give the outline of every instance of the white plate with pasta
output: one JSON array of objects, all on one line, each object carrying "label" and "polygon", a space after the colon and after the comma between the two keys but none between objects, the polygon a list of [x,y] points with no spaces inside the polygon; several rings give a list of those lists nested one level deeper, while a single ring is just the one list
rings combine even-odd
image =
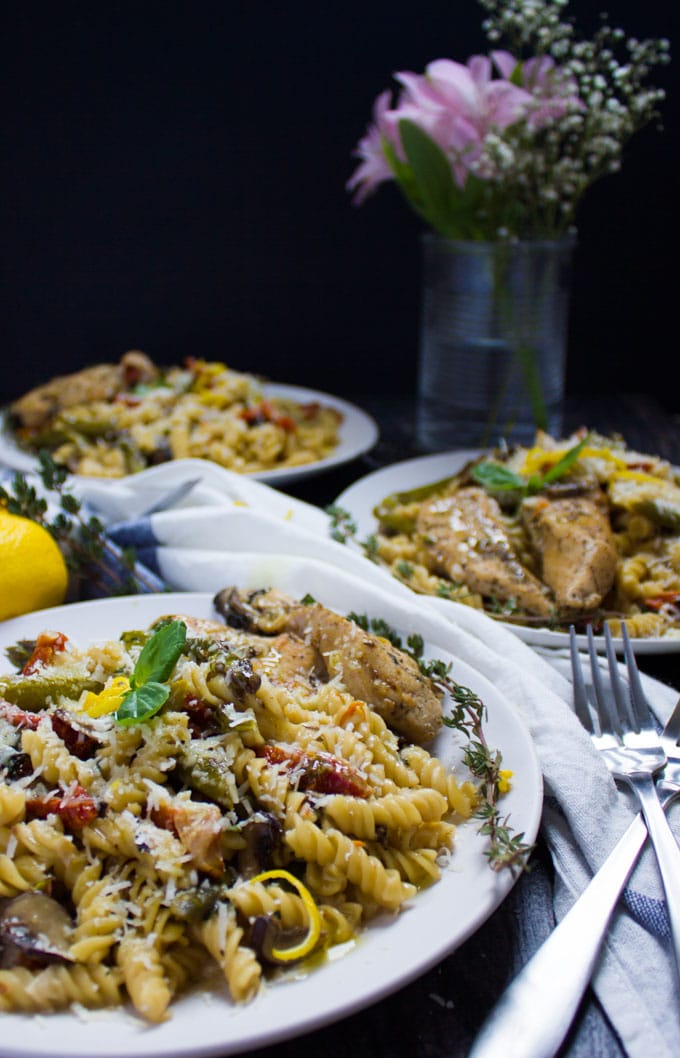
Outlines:
[{"label": "white plate with pasta", "polygon": [[[453,851],[442,863],[439,880],[414,894],[407,892],[398,912],[383,912],[360,929],[359,942],[336,943],[312,969],[302,969],[283,980],[266,981],[249,1002],[234,1002],[219,971],[212,977],[210,986],[170,1001],[167,1019],[151,1025],[129,1006],[84,1012],[74,988],[75,1009],[36,1016],[24,1013],[2,1013],[2,1054],[8,1058],[94,1058],[165,1058],[242,1052],[308,1032],[372,1004],[427,971],[457,947],[483,923],[509,892],[516,878],[510,870],[491,871],[486,856],[486,839],[479,835],[474,818],[457,826]],[[541,775],[530,736],[512,707],[482,675],[463,663],[450,659],[439,643],[428,643],[427,629],[445,627],[434,617],[421,613],[416,621],[404,602],[345,577],[326,577],[318,564],[282,561],[277,568],[269,559],[267,583],[301,598],[306,591],[339,613],[355,611],[383,618],[404,635],[421,629],[426,639],[425,656],[453,660],[455,680],[481,696],[489,713],[484,727],[489,746],[501,748],[504,766],[514,773],[510,790],[502,798],[503,816],[531,843],[537,834],[542,804]],[[0,625],[1,671],[13,671],[4,650],[20,640],[33,639],[46,629],[64,634],[75,644],[82,645],[117,639],[122,631],[146,628],[161,616],[169,614],[216,620],[211,594],[179,593],[165,595],[116,598],[67,606],[11,620]],[[457,768],[458,786],[465,780],[460,771],[461,736],[444,727],[428,747],[447,768]],[[33,731],[24,746],[33,754],[40,754],[48,774],[50,754],[39,746],[39,734]],[[358,880],[355,894],[364,886],[384,894],[383,884],[375,881],[375,864]],[[120,647],[110,647],[95,656],[113,672]],[[109,788],[106,813],[87,825],[104,827],[115,793]],[[12,994],[11,971],[4,971],[0,994]],[[28,841],[26,823],[19,823],[14,842]],[[253,587],[252,571],[241,572],[241,587]],[[408,758],[414,769],[425,751],[409,751]],[[167,885],[158,895],[161,905],[171,899]],[[11,823],[11,806],[0,800],[0,808]],[[87,949],[91,939],[83,925],[80,936]],[[125,727],[128,740],[141,725]],[[235,562],[233,583],[238,584],[239,565]],[[96,864],[89,868],[95,880],[100,872]],[[327,684],[323,694],[341,693]],[[171,721],[161,713],[157,719],[160,725]],[[99,762],[99,774],[107,774],[106,765]],[[362,703],[349,699],[350,711]],[[355,847],[367,844],[354,838]],[[46,823],[39,817],[37,831]]]},{"label": "white plate with pasta", "polygon": [[[380,522],[375,509],[387,497],[443,482],[460,471],[470,462],[484,453],[479,450],[460,449],[418,457],[384,467],[372,472],[352,483],[334,501],[336,506],[347,512],[356,527],[356,533],[349,543],[362,549],[366,541],[379,540]],[[569,636],[565,630],[554,630],[539,623],[522,623],[521,619],[504,621],[498,614],[489,611],[492,616],[524,641],[533,646],[562,648],[569,645]],[[634,642],[636,653],[674,653],[680,651],[680,619],[676,618],[675,625],[660,635],[636,633],[634,626],[629,623],[629,631]],[[448,605],[448,599],[429,594],[429,601],[446,613]],[[611,638],[618,653],[623,651],[623,641],[617,634]],[[577,639],[580,646],[586,647],[588,642],[586,634],[578,634]],[[596,634],[595,641],[598,648],[604,650],[604,637]],[[671,571],[671,575],[680,585],[680,573]],[[398,577],[402,582],[412,587],[407,578]],[[680,592],[676,606],[680,604]]]},{"label": "white plate with pasta", "polygon": [[[299,386],[264,382],[262,389],[263,398],[290,402],[309,407],[318,406],[332,411],[337,416],[337,444],[321,457],[294,465],[271,466],[251,471],[244,471],[247,475],[274,486],[303,479],[335,468],[360,457],[376,444],[379,434],[377,423],[366,411],[351,402],[327,393]],[[38,466],[37,458],[18,444],[9,423],[9,413],[6,409],[0,413],[0,465],[22,472],[34,472]],[[100,481],[112,480],[108,477],[92,473],[86,477]],[[229,468],[240,472],[238,464],[224,462]],[[117,475],[113,480],[120,480],[126,475]]]}]

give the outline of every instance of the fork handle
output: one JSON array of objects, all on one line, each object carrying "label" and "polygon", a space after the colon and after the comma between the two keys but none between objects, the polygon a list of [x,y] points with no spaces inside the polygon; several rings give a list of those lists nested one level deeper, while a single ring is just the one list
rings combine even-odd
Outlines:
[{"label": "fork handle", "polygon": [[[579,898],[559,924],[505,991],[484,1024],[467,1058],[504,1058],[511,1053],[514,1058],[553,1058],[567,1032],[591,977],[612,911],[643,846],[648,831],[641,816],[637,815]],[[680,792],[675,790],[664,798],[664,808]]]},{"label": "fork handle", "polygon": [[680,848],[670,827],[661,805],[653,777],[636,777],[632,785],[637,794],[647,826],[651,842],[654,848],[665,893],[677,971],[680,978]]}]

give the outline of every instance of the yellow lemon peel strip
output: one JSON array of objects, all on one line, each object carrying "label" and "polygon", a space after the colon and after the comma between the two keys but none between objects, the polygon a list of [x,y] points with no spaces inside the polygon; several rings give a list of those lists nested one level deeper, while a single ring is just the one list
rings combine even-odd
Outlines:
[{"label": "yellow lemon peel strip", "polygon": [[[553,466],[568,453],[569,448],[550,450],[535,447],[527,450],[520,472],[525,475],[530,475]],[[608,448],[599,448],[592,446],[587,446],[579,452],[579,460],[588,459],[596,459],[612,463],[614,467],[620,470],[625,470],[627,465],[622,457]]]},{"label": "yellow lemon peel strip", "polygon": [[130,683],[128,678],[123,676],[116,676],[106,688],[97,694],[89,691],[84,701],[82,708],[91,718],[98,718],[116,711],[124,698],[130,692]]},{"label": "yellow lemon peel strip", "polygon": [[261,873],[249,880],[253,882],[264,882],[276,880],[286,881],[299,895],[307,912],[308,918],[308,929],[307,936],[296,945],[284,949],[274,948],[271,953],[280,961],[292,961],[308,955],[314,948],[319,939],[321,930],[321,918],[315,901],[312,895],[302,882],[286,870],[280,869],[272,869]]}]

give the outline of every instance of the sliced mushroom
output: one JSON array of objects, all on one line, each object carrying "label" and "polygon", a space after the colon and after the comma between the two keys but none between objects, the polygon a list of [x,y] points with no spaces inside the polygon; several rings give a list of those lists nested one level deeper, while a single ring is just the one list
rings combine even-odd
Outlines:
[{"label": "sliced mushroom", "polygon": [[217,885],[206,878],[199,886],[178,891],[171,905],[173,914],[182,921],[193,923],[203,921],[211,914],[217,902],[223,895],[223,889],[221,885]]},{"label": "sliced mushroom", "polygon": [[275,634],[284,629],[289,611],[301,605],[276,589],[259,589],[249,592],[244,592],[229,586],[217,593],[213,600],[214,607],[224,618],[230,627],[247,631],[257,631],[266,635]]},{"label": "sliced mushroom", "polygon": [[249,659],[242,658],[232,663],[227,673],[227,679],[237,701],[257,692],[261,685],[261,678],[254,670]]},{"label": "sliced mushroom", "polygon": [[238,853],[238,866],[239,872],[243,877],[247,878],[269,868],[272,862],[272,854],[281,843],[283,831],[280,822],[271,813],[259,812],[251,816],[241,828],[241,833],[246,841],[246,846]]},{"label": "sliced mushroom", "polygon": [[40,892],[30,891],[2,902],[0,913],[0,965],[4,968],[20,965],[32,968],[44,966],[54,962],[74,962],[70,952],[70,941],[72,930],[72,921],[65,909],[56,900]]},{"label": "sliced mushroom", "polygon": [[282,927],[280,922],[275,915],[260,915],[255,917],[250,925],[248,940],[249,945],[254,948],[262,960],[274,965],[289,965],[289,960],[276,954],[281,952],[300,943],[308,933],[307,928],[298,926],[286,928]]}]

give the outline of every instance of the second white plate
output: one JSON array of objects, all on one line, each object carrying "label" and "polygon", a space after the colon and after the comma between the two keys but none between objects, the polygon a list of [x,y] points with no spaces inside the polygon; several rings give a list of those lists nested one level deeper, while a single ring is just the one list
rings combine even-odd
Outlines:
[{"label": "second white plate", "polygon": [[[415,488],[456,474],[467,463],[481,454],[480,450],[460,449],[410,459],[381,468],[355,481],[336,498],[335,504],[349,512],[357,526],[358,539],[362,540],[376,532],[378,522],[373,513],[375,506],[389,494]],[[533,628],[506,622],[500,622],[525,642],[533,646],[562,648],[569,645],[568,634],[544,628]],[[636,654],[676,653],[680,651],[680,638],[651,637],[634,641]],[[449,604],[446,600],[427,597],[445,613]],[[587,647],[587,637],[579,634],[577,640],[580,647]],[[623,641],[615,638],[614,644],[618,652],[623,652]],[[595,637],[598,649],[604,649],[604,637]]]},{"label": "second white plate", "polygon": [[[294,467],[284,467],[261,471],[248,476],[273,485],[294,481],[321,473],[350,461],[370,450],[376,444],[379,434],[378,427],[374,419],[365,411],[352,403],[321,391],[290,385],[268,383],[263,386],[263,395],[309,403],[317,402],[335,409],[342,415],[342,422],[339,428],[339,444],[329,456],[316,462]],[[34,472],[39,464],[36,458],[19,447],[8,429],[6,411],[0,414],[0,464],[22,472]]]}]

